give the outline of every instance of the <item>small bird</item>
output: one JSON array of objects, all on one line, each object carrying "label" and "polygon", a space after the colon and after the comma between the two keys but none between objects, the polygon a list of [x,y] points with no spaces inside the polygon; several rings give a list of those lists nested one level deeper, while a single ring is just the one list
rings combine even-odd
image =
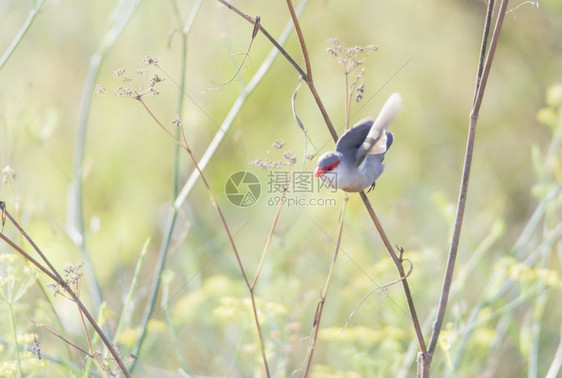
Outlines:
[{"label": "small bird", "polygon": [[336,151],[331,151],[324,154],[319,158],[317,167],[315,171],[315,177],[320,177],[326,186],[348,192],[359,192],[369,187],[373,188],[376,180],[382,173],[384,169],[383,161],[385,154],[393,143],[393,134],[385,129],[398,112],[402,103],[402,98],[400,94],[394,92],[386,101],[374,122],[371,117],[363,119],[357,123],[340,137],[336,144]]}]

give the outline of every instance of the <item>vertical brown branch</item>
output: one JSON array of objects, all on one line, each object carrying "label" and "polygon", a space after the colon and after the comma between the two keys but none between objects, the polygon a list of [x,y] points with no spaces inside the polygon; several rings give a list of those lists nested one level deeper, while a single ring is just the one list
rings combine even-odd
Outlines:
[{"label": "vertical brown branch", "polygon": [[478,65],[478,69],[474,93],[473,106],[476,101],[477,94],[478,94],[483,72],[486,55],[486,51],[490,28],[495,2],[494,0],[488,0],[488,5],[486,17],[481,45],[481,51]]},{"label": "vertical brown branch", "polygon": [[[477,79],[475,98],[473,108],[470,115],[470,120],[462,179],[461,180],[455,223],[443,286],[436,319],[427,355],[424,362],[425,367],[422,369],[429,377],[429,366],[436,347],[444,318],[454,271],[455,264],[463,221],[468,189],[477,123],[479,115],[479,110],[482,102],[483,96],[503,23],[504,17],[507,10],[508,0],[503,0],[501,4],[486,61],[481,79]],[[483,47],[485,50],[485,45],[483,42]]]},{"label": "vertical brown branch", "polygon": [[292,0],[286,0],[286,1],[291,17],[292,18],[302,51],[305,63],[307,77],[306,81],[313,82],[310,60],[308,57],[308,53],[306,45],[302,31],[300,27],[300,24],[292,3]]},{"label": "vertical brown branch", "polygon": [[307,48],[302,31],[300,27],[300,23],[296,14],[291,0],[286,0],[293,23],[298,36],[306,68],[306,73],[303,77],[309,88],[323,117],[325,122],[332,137],[335,142],[337,141],[338,137],[337,133],[333,125],[325,107],[316,89],[312,76],[312,70]]}]

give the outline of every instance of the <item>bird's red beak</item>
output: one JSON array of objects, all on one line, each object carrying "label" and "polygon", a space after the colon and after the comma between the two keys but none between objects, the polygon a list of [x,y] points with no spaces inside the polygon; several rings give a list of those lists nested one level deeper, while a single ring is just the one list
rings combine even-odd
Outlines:
[{"label": "bird's red beak", "polygon": [[317,167],[314,174],[315,177],[323,177],[324,175],[324,171],[319,167]]}]

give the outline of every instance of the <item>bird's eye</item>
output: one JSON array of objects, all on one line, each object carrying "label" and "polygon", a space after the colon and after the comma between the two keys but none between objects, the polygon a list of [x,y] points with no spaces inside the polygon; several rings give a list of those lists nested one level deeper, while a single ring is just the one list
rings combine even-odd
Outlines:
[{"label": "bird's eye", "polygon": [[325,169],[328,171],[332,171],[334,167],[333,166],[329,166]]}]

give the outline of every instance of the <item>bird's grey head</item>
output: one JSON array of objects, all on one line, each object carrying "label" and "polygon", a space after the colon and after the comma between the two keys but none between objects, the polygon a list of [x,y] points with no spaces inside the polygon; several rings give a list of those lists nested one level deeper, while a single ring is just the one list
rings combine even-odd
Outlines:
[{"label": "bird's grey head", "polygon": [[334,151],[330,151],[322,155],[318,160],[318,165],[315,172],[315,177],[321,177],[328,173],[333,172],[340,164],[343,156],[340,152]]}]

